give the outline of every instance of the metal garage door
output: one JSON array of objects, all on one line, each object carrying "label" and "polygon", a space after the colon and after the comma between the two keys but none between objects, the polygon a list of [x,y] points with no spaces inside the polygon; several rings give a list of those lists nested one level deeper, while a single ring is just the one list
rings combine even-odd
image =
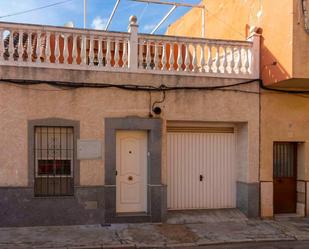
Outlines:
[{"label": "metal garage door", "polygon": [[200,209],[223,208],[234,208],[236,205],[236,183],[235,160],[235,137],[233,132],[233,128],[215,128],[214,127],[201,129],[191,128],[169,128],[167,138],[167,181],[168,209]]}]

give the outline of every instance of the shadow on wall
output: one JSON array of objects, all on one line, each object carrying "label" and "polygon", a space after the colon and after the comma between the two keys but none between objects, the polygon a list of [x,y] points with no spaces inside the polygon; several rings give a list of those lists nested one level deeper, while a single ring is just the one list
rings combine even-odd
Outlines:
[{"label": "shadow on wall", "polygon": [[291,75],[287,72],[283,66],[271,52],[265,45],[264,43],[264,39],[262,36],[261,41],[261,77],[264,83],[264,84],[269,85],[291,78]]}]

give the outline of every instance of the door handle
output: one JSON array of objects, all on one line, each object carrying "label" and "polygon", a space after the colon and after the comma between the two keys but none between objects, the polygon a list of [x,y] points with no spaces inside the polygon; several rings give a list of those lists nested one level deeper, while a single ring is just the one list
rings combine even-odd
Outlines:
[{"label": "door handle", "polygon": [[132,181],[133,179],[132,175],[131,177],[130,175],[128,178],[128,181]]},{"label": "door handle", "polygon": [[200,174],[199,179],[201,181],[203,181],[204,177],[204,176]]}]

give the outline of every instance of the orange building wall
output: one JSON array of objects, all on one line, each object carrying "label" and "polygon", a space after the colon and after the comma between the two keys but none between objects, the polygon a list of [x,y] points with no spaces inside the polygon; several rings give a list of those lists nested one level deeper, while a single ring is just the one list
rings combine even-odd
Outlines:
[{"label": "orange building wall", "polygon": [[[210,38],[236,40],[245,40],[249,34],[250,27],[256,26],[262,28],[261,55],[261,70],[262,78],[266,84],[275,83],[281,81],[286,80],[301,74],[306,75],[308,70],[299,68],[300,61],[297,64],[298,70],[295,70],[296,62],[293,66],[293,58],[297,54],[295,45],[304,47],[302,51],[308,52],[308,56],[304,55],[304,52],[300,52],[300,56],[309,58],[309,51],[308,44],[309,35],[295,42],[296,39],[292,32],[297,28],[303,27],[303,23],[295,28],[294,21],[295,17],[300,14],[293,11],[297,1],[295,0],[282,0],[278,1],[262,0],[205,0],[201,2],[206,6],[205,19],[205,30],[206,38]],[[167,31],[167,34],[172,35],[190,36],[201,37],[201,10],[196,8],[191,10],[185,15],[170,26]],[[298,74],[293,75],[293,70]],[[274,61],[278,64],[272,65]]]},{"label": "orange building wall", "polygon": [[[293,55],[293,76],[296,78],[304,78],[309,79],[309,33],[306,33],[304,27],[304,20],[303,16],[301,12],[301,1],[294,1],[294,9],[293,14],[294,18],[293,33],[294,31],[293,42],[294,46]],[[304,85],[309,85],[309,81],[308,80],[304,82]],[[309,1],[307,0],[307,10],[309,10]]]}]

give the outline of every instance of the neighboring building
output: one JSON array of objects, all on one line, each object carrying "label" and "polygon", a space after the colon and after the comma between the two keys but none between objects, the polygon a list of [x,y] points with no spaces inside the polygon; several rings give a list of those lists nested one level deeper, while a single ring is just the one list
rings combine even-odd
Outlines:
[{"label": "neighboring building", "polygon": [[[296,213],[302,216],[309,215],[309,144],[309,133],[307,128],[309,123],[309,99],[305,92],[309,90],[309,22],[308,18],[309,0],[283,0],[279,1],[259,0],[246,0],[230,1],[206,0],[202,2],[206,9],[206,38],[239,39],[247,37],[250,29],[254,29],[261,33],[261,78],[265,86],[276,89],[276,91],[269,91],[265,89],[261,91],[261,125],[260,136],[261,140],[259,177],[261,189],[261,217],[271,217],[275,214],[282,213]],[[201,10],[193,9],[169,27],[167,34],[199,37],[201,33]],[[300,94],[295,94],[294,90],[298,90]]]},{"label": "neighboring building", "polygon": [[[250,41],[210,40],[139,34],[136,19],[132,17],[128,33],[110,32],[20,24],[0,23],[0,76],[0,137],[0,226],[81,224],[123,222],[159,222],[165,220],[167,209],[184,209],[239,208],[249,216],[259,216],[259,81],[259,36],[253,35]],[[195,50],[200,54],[202,46],[205,56],[197,58]]]}]

